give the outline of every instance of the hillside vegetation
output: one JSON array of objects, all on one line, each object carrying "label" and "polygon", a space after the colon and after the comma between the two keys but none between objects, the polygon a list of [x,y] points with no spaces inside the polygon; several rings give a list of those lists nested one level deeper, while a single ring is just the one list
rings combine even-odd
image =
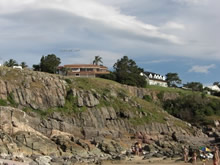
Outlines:
[{"label": "hillside vegetation", "polygon": [[[198,126],[203,125],[208,125],[213,124],[213,120],[219,120],[220,118],[220,98],[210,95],[206,94],[202,92],[197,92],[188,90],[184,90],[179,88],[167,88],[155,86],[148,86],[147,88],[153,91],[159,91],[158,97],[160,98],[161,105],[163,108],[165,110],[170,114],[176,117],[196,125]],[[170,99],[163,99],[163,95],[167,93],[175,93],[179,95],[178,97]]]}]

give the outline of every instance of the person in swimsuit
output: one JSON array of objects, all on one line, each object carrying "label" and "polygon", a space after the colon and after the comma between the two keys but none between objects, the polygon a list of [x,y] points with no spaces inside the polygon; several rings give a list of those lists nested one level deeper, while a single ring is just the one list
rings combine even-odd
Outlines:
[{"label": "person in swimsuit", "polygon": [[184,146],[183,150],[184,156],[183,154],[184,158],[184,162],[187,163],[188,161],[188,153],[189,153],[187,148],[188,147]]},{"label": "person in swimsuit", "polygon": [[214,149],[213,160],[213,165],[219,165],[219,150],[217,146],[215,145]]},{"label": "person in swimsuit", "polygon": [[192,164],[195,165],[197,164],[197,155],[196,151],[194,151],[192,157]]}]

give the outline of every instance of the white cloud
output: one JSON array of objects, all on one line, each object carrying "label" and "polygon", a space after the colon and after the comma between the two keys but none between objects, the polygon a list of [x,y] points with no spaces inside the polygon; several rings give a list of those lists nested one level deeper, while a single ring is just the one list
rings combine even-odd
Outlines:
[{"label": "white cloud", "polygon": [[[150,59],[169,59],[174,58],[175,63],[178,63],[175,57],[185,57],[194,60],[220,60],[220,53],[218,31],[220,15],[219,10],[220,0],[214,0],[210,1],[204,0],[140,0],[136,1],[132,0],[109,0],[104,2],[103,0],[0,0],[0,53],[3,59],[15,58],[20,61],[23,60],[23,56],[30,56],[29,63],[37,63],[35,59],[30,57],[34,54],[40,56],[54,53],[62,58],[62,62],[68,63],[83,62],[88,63],[92,61],[95,55],[100,54],[96,51],[101,49],[104,53],[100,53],[106,65],[111,66],[124,54],[139,62]],[[71,53],[59,52],[53,52],[68,47],[77,47],[82,51],[72,54],[72,58],[69,57]],[[155,64],[162,62],[161,60],[155,60],[147,62]],[[199,5],[203,4],[207,1],[207,5]],[[147,63],[140,63],[144,65]],[[178,43],[184,43],[183,45]]]},{"label": "white cloud", "polygon": [[[107,6],[100,3],[94,0],[89,1],[87,0],[33,0],[29,1],[25,0],[13,0],[9,2],[8,0],[1,0],[0,5],[0,13],[5,13],[3,14],[20,12],[30,10],[28,11],[35,10],[43,9],[45,10],[50,9],[57,10],[70,13],[76,16],[84,18],[89,20],[98,22],[104,28],[108,27],[123,33],[127,31],[126,35],[131,37],[140,38],[140,40],[143,40],[152,42],[152,39],[159,40],[176,44],[181,44],[182,42],[177,36],[167,33],[161,32],[159,27],[149,24],[143,22],[139,20],[134,16],[124,15],[126,14],[121,13],[120,9],[112,6]],[[44,17],[38,13],[40,18],[41,16],[44,21]]]},{"label": "white cloud", "polygon": [[199,4],[207,2],[207,0],[174,0],[172,1],[182,3],[189,4]]},{"label": "white cloud", "polygon": [[193,66],[192,67],[189,71],[189,72],[204,73],[209,73],[209,69],[211,69],[215,68],[215,64],[209,64],[211,65],[201,66],[197,65]]},{"label": "white cloud", "polygon": [[167,22],[166,24],[162,26],[162,28],[167,29],[173,29],[184,30],[185,28],[186,27],[182,24],[174,22]]},{"label": "white cloud", "polygon": [[152,60],[144,62],[138,62],[141,64],[155,64],[164,63],[176,61],[173,59],[160,59],[158,60]]}]

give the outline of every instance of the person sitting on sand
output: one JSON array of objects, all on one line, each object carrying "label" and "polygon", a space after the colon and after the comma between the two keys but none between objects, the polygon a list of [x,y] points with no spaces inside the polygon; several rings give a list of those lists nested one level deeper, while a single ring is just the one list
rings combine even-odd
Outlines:
[{"label": "person sitting on sand", "polygon": [[184,162],[187,163],[188,161],[188,152],[189,154],[187,147],[185,145],[183,149],[184,155],[183,154],[184,158]]},{"label": "person sitting on sand", "polygon": [[217,146],[215,145],[214,149],[213,158],[213,165],[219,165],[219,150]]}]

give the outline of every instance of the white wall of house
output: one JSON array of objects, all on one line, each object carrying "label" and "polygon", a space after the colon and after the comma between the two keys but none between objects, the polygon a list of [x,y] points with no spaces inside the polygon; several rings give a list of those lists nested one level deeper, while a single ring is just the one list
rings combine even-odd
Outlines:
[{"label": "white wall of house", "polygon": [[142,76],[145,76],[146,78],[147,84],[151,85],[155,85],[164,87],[168,87],[166,80],[165,82],[166,78],[167,77],[157,74],[149,74],[148,76],[143,73],[139,74]]},{"label": "white wall of house", "polygon": [[167,82],[165,82],[154,80],[150,80],[149,78],[148,83],[150,85],[155,85],[164,87],[168,87]]},{"label": "white wall of house", "polygon": [[211,85],[213,86],[207,86],[208,88],[214,91],[216,91],[220,92],[220,88],[216,85]]}]

